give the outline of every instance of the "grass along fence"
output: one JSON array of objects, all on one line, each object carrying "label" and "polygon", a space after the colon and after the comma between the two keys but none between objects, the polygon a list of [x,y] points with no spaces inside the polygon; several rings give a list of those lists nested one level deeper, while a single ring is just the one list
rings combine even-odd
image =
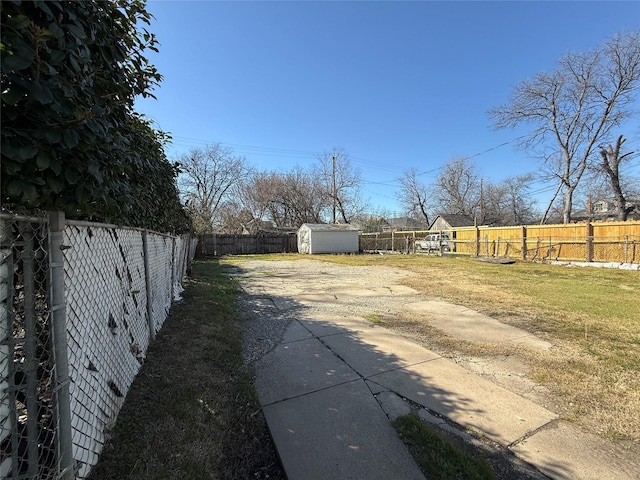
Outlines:
[{"label": "grass along fence", "polygon": [[[563,225],[540,225],[493,227],[480,226],[474,227],[458,227],[445,232],[449,234],[449,249],[444,248],[436,253],[445,253],[475,256],[498,257],[505,257],[527,261],[562,261],[640,263],[640,221],[623,222],[579,223]],[[369,233],[360,235],[360,251],[395,251],[407,254],[407,244],[410,253],[416,253],[415,241],[437,231],[399,231],[383,233]]]}]

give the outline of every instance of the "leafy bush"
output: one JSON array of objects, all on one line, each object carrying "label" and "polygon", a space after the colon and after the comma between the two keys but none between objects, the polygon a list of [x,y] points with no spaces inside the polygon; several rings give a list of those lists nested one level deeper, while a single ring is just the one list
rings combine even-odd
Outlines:
[{"label": "leafy bush", "polygon": [[[132,111],[136,95],[149,96],[162,77],[144,56],[146,50],[157,51],[155,37],[144,28],[138,29],[139,22],[148,25],[151,17],[141,0],[93,1],[47,1],[29,2],[14,0],[0,3],[1,15],[2,147],[2,201],[9,204],[35,208],[64,210],[69,217],[134,225],[169,231],[186,231],[190,226],[179,202],[175,185],[176,169],[167,162],[163,147],[167,137]],[[159,210],[173,219],[161,226],[155,216]]]}]

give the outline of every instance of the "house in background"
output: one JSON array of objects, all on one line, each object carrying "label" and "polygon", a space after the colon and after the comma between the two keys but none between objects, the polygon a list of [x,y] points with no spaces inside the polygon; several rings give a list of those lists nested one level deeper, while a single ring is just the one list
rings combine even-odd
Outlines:
[{"label": "house in background", "polygon": [[439,214],[435,219],[431,225],[429,226],[429,230],[450,230],[454,228],[461,227],[474,226],[474,219],[471,215],[457,214]]},{"label": "house in background", "polygon": [[[590,197],[587,197],[586,206],[585,210],[578,210],[573,212],[571,216],[574,221],[617,221],[616,202],[611,199],[602,199],[592,202]],[[635,220],[640,219],[640,200],[627,200],[625,207],[630,211],[626,220]]]},{"label": "house in background", "polygon": [[307,223],[302,225],[298,231],[298,252],[308,254],[333,253],[357,253],[359,250],[359,233],[358,229],[348,224],[311,224]]}]

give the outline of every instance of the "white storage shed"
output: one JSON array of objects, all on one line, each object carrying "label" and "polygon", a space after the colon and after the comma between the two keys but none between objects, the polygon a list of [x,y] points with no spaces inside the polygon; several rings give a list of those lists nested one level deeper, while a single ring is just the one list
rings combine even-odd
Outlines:
[{"label": "white storage shed", "polygon": [[298,246],[298,252],[308,254],[331,253],[357,253],[359,250],[359,240],[358,229],[348,224],[312,224],[306,223],[299,228],[297,236]]}]

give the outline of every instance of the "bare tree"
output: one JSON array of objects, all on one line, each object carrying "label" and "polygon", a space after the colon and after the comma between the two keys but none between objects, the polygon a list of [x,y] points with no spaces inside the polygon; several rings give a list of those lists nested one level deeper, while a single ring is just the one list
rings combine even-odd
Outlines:
[{"label": "bare tree", "polygon": [[533,199],[529,194],[529,185],[533,177],[531,174],[514,177],[509,177],[496,184],[480,178],[473,161],[467,158],[455,158],[443,167],[432,188],[436,196],[439,208],[444,212],[451,214],[461,214],[476,218],[479,223],[485,225],[516,225],[529,223],[539,216]]},{"label": "bare tree", "polygon": [[250,179],[241,189],[242,203],[247,211],[252,213],[253,218],[271,222],[278,227],[298,227],[304,223],[321,223],[324,219],[322,213],[326,208],[327,204],[322,185],[319,179],[304,170],[299,166],[287,173],[259,172],[252,175]]},{"label": "bare tree", "polygon": [[421,182],[418,177],[420,175],[416,168],[409,168],[399,180],[401,185],[400,191],[396,194],[400,203],[407,212],[412,216],[423,221],[426,226],[430,226],[429,217],[429,212],[432,201],[432,197],[429,193],[429,189],[427,185]]},{"label": "bare tree", "polygon": [[244,157],[234,156],[232,150],[219,144],[215,144],[202,149],[193,149],[189,154],[185,154],[178,158],[179,167],[181,171],[178,182],[182,197],[193,220],[194,227],[197,233],[208,233],[215,231],[218,220],[217,215],[219,208],[226,199],[233,186],[245,180],[249,172]]},{"label": "bare tree", "polygon": [[501,184],[494,184],[489,181],[482,180],[480,188],[479,203],[476,215],[478,222],[484,225],[505,225],[506,219],[505,214],[507,209],[508,201],[506,197],[506,188]]},{"label": "bare tree", "polygon": [[625,141],[621,134],[617,140],[614,146],[610,145],[607,147],[601,147],[600,151],[601,161],[600,168],[606,174],[615,198],[616,212],[617,219],[621,221],[626,221],[629,214],[634,208],[625,206],[627,202],[621,185],[620,176],[620,163],[629,158],[634,152],[628,152],[621,155],[621,149]]},{"label": "bare tree", "polygon": [[[558,69],[550,73],[540,73],[532,80],[525,81],[516,86],[508,103],[489,112],[497,128],[513,127],[526,123],[533,124],[533,131],[525,137],[522,146],[529,147],[539,145],[546,148],[542,155],[543,160],[551,167],[558,184],[556,195],[563,193],[563,222],[570,223],[573,195],[589,165],[594,162],[594,151],[597,145],[607,138],[612,128],[618,126],[631,114],[630,107],[633,101],[633,92],[638,89],[640,82],[640,30],[628,34],[615,36],[596,52],[582,53],[569,53],[560,59]],[[556,196],[553,197],[547,210],[546,216]]]},{"label": "bare tree", "polygon": [[269,172],[253,172],[248,179],[237,187],[237,199],[242,209],[251,213],[255,224],[260,225],[259,220],[263,222],[273,220],[272,215],[270,215],[271,210],[276,198],[276,193],[281,189],[281,177],[275,173]]},{"label": "bare tree", "polygon": [[526,175],[506,178],[499,183],[495,185],[489,182],[485,182],[481,201],[483,205],[482,208],[484,215],[483,223],[491,225],[522,225],[534,222],[539,216],[533,199],[529,193],[529,185],[533,177],[532,173]]},{"label": "bare tree", "polygon": [[218,219],[219,230],[223,233],[238,234],[249,234],[254,235],[264,230],[269,227],[269,223],[255,217],[252,212],[242,207],[240,203],[236,201],[224,202],[219,208]]},{"label": "bare tree", "polygon": [[535,202],[530,193],[530,185],[533,178],[533,173],[514,177],[509,177],[501,182],[501,186],[504,188],[504,192],[506,203],[506,208],[503,217],[503,224],[508,225],[525,225],[533,223],[540,217],[540,213],[536,207]]},{"label": "bare tree", "polygon": [[458,157],[452,160],[443,167],[441,172],[434,182],[434,191],[439,207],[445,212],[452,214],[462,214],[474,217],[478,217],[481,222],[483,221],[480,207],[481,203],[481,181],[476,171],[475,165],[467,158]]},{"label": "bare tree", "polygon": [[273,204],[273,212],[279,212],[281,216],[278,224],[283,226],[298,227],[304,223],[322,223],[322,212],[326,206],[323,185],[317,177],[306,172],[301,167],[297,167],[292,171],[281,176],[281,187],[277,192],[276,203]]},{"label": "bare tree", "polygon": [[364,210],[360,187],[361,181],[361,172],[352,165],[349,155],[341,148],[335,148],[330,152],[325,152],[318,157],[318,163],[314,166],[313,173],[319,180],[322,186],[325,201],[331,210],[332,223],[338,220],[338,214],[343,223],[350,223],[353,218]]}]

